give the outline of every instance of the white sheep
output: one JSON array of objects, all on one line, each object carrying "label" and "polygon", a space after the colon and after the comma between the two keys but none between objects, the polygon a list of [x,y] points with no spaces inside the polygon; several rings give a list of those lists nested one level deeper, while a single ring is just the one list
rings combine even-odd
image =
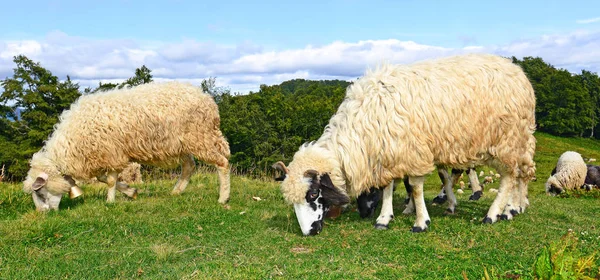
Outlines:
[{"label": "white sheep", "polygon": [[570,190],[578,188],[584,185],[588,169],[582,157],[579,153],[572,151],[567,151],[560,156],[555,167],[552,171],[550,176],[545,184],[546,194],[553,195],[559,194],[566,190]]},{"label": "white sheep", "polygon": [[217,106],[211,96],[204,93],[200,88],[187,83],[169,82],[146,84],[127,89],[114,90],[82,96],[61,114],[59,122],[41,150],[33,155],[30,163],[31,167],[23,186],[25,192],[31,193],[37,210],[58,209],[58,205],[63,194],[68,192],[75,184],[74,179],[85,180],[95,177],[109,185],[107,202],[114,202],[116,189],[131,197],[135,196],[137,191],[117,181],[117,175],[132,162],[167,167],[174,167],[182,163],[182,173],[172,192],[176,194],[184,191],[195,168],[194,156],[203,161],[217,166],[220,184],[219,203],[228,202],[230,189],[228,159],[230,155],[229,145],[220,131],[220,120]]},{"label": "white sheep", "polygon": [[412,186],[417,218],[412,230],[416,232],[425,230],[430,220],[423,197],[424,176],[440,166],[463,169],[484,165],[493,166],[502,176],[499,193],[483,221],[492,224],[502,215],[509,220],[515,214],[523,211],[527,205],[527,183],[536,171],[533,157],[535,150],[535,98],[532,86],[521,68],[508,59],[493,55],[470,54],[420,62],[410,65],[384,65],[360,78],[348,87],[344,100],[318,140],[301,146],[287,167],[288,171],[280,186],[285,201],[293,204],[303,234],[317,234],[322,230],[324,214],[330,206],[348,203],[350,195],[356,197],[373,186],[384,186],[382,210],[376,223],[386,226],[393,217],[392,198],[393,180],[407,175]]}]

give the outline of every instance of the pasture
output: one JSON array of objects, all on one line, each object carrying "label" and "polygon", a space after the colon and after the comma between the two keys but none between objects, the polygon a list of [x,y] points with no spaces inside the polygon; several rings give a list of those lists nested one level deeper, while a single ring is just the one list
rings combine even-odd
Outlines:
[{"label": "pasture", "polygon": [[[76,199],[63,198],[59,212],[39,213],[35,211],[31,197],[22,192],[20,184],[0,184],[0,279],[127,279],[136,278],[161,279],[262,279],[267,278],[340,279],[481,279],[487,272],[491,277],[532,279],[535,260],[546,245],[558,240],[571,229],[578,240],[576,250],[586,256],[596,253],[592,270],[598,270],[600,264],[600,192],[573,193],[560,197],[549,197],[544,192],[544,184],[561,153],[572,149],[587,157],[600,159],[600,142],[594,140],[556,137],[537,132],[537,181],[529,183],[530,208],[512,221],[501,221],[491,225],[480,223],[496,195],[487,191],[498,186],[497,182],[485,186],[484,197],[478,201],[469,201],[470,190],[466,187],[464,194],[457,194],[458,203],[456,215],[444,215],[445,205],[431,205],[431,201],[439,191],[440,181],[435,172],[426,180],[426,203],[432,219],[428,232],[416,234],[409,231],[416,217],[403,215],[405,191],[401,182],[394,194],[394,217],[389,230],[381,231],[372,228],[376,218],[361,219],[352,205],[336,220],[327,220],[322,234],[309,237],[302,236],[292,207],[283,202],[278,183],[269,178],[257,180],[237,175],[231,176],[231,199],[227,206],[218,205],[218,182],[215,172],[198,171],[183,195],[171,196],[170,192],[175,181],[144,178],[145,183],[134,186],[142,190],[135,201],[119,195],[115,204],[105,204],[106,190],[104,185],[83,185],[84,196]],[[462,180],[468,182],[466,175]]]}]

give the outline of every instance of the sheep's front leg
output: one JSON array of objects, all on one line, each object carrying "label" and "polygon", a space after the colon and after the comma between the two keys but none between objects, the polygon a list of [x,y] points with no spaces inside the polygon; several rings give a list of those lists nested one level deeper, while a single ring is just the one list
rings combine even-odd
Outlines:
[{"label": "sheep's front leg", "polygon": [[118,173],[117,171],[109,171],[107,174],[106,178],[106,182],[109,188],[108,187],[107,202],[110,203],[114,203],[115,199],[116,191],[116,185],[117,181]]},{"label": "sheep's front leg", "polygon": [[446,188],[445,188],[448,183],[449,179],[448,180],[449,176],[447,170],[444,168],[438,168],[438,175],[441,181],[442,181],[441,190],[439,194],[433,199],[432,203],[435,204],[442,204],[446,202],[448,198]]},{"label": "sheep's front leg", "polygon": [[116,184],[117,190],[131,198],[135,199],[137,198],[138,190],[135,188],[130,188],[128,184],[121,182],[117,182]]},{"label": "sheep's front leg", "polygon": [[486,216],[483,221],[483,223],[493,223],[497,221],[500,216],[500,214],[504,209],[509,201],[509,198],[512,194],[513,189],[514,185],[514,177],[503,174],[501,174],[500,184],[497,195],[494,201],[490,207]]},{"label": "sheep's front leg", "polygon": [[403,181],[404,183],[407,194],[407,197],[405,201],[406,206],[404,212],[403,210],[403,214],[411,214],[415,212],[415,209],[414,200],[412,197],[412,193],[413,189],[409,182],[409,180],[407,176],[405,176]]},{"label": "sheep's front leg", "polygon": [[383,192],[382,205],[380,216],[377,218],[375,226],[376,229],[389,229],[389,222],[394,218],[393,211],[393,206],[392,202],[393,196],[394,181],[392,180],[388,186],[384,188]]},{"label": "sheep's front leg", "polygon": [[409,177],[409,182],[413,189],[412,193],[414,201],[417,216],[416,221],[412,229],[412,232],[421,232],[425,231],[430,223],[430,218],[427,211],[424,199],[423,188],[424,180],[424,176],[418,176],[414,177]]}]

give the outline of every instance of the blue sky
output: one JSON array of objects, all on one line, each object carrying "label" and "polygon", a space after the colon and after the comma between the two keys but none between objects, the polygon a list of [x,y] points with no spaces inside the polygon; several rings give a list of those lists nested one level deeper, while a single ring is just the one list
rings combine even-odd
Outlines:
[{"label": "blue sky", "polygon": [[135,68],[145,64],[152,70],[157,79],[186,79],[195,83],[209,76],[216,76],[219,83],[238,91],[256,90],[261,83],[272,84],[296,77],[313,79],[332,78],[351,79],[362,74],[367,67],[383,60],[406,64],[421,59],[472,51],[490,52],[505,55],[526,56],[540,56],[549,62],[577,73],[582,68],[594,71],[600,70],[600,1],[314,1],[140,1],[128,0],[96,1],[5,1],[0,12],[3,30],[0,34],[0,79],[11,74],[13,54],[24,53],[59,76],[69,75],[85,86],[94,86],[99,81],[115,81],[129,77]]}]

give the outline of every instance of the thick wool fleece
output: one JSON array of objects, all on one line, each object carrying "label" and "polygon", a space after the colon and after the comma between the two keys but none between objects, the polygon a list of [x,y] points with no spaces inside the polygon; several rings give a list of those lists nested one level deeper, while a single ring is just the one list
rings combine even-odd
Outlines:
[{"label": "thick wool fleece", "polygon": [[546,190],[548,191],[551,185],[567,190],[570,190],[581,187],[585,183],[585,179],[587,174],[587,166],[579,153],[572,151],[567,151],[559,157],[556,167],[556,173],[550,177],[546,183]]},{"label": "thick wool fleece", "polygon": [[[49,174],[47,189],[53,193],[63,193],[69,190],[68,185],[52,183],[54,178],[59,175],[69,175],[78,180],[86,180],[111,170],[122,171],[132,162],[170,167],[180,163],[180,158],[192,154],[202,161],[226,168],[230,154],[229,145],[221,133],[218,108],[211,96],[204,93],[200,88],[187,83],[169,82],[145,84],[128,89],[119,89],[82,96],[61,114],[59,122],[43,148],[32,157],[29,177],[35,179],[42,171]],[[25,182],[25,189],[32,186]]]},{"label": "thick wool fleece", "polygon": [[535,175],[533,156],[535,149],[535,98],[532,86],[521,68],[507,59],[495,55],[479,54],[470,54],[420,62],[410,65],[385,65],[367,73],[348,87],[345,99],[330,120],[322,136],[314,143],[300,149],[289,165],[289,176],[282,182],[281,189],[285,199],[291,203],[301,203],[308,188],[302,173],[311,168],[321,173],[329,173],[334,184],[354,197],[373,186],[387,186],[392,179],[406,176],[423,176],[440,166],[466,169],[471,166],[490,165],[501,169],[504,174],[528,179]]}]

